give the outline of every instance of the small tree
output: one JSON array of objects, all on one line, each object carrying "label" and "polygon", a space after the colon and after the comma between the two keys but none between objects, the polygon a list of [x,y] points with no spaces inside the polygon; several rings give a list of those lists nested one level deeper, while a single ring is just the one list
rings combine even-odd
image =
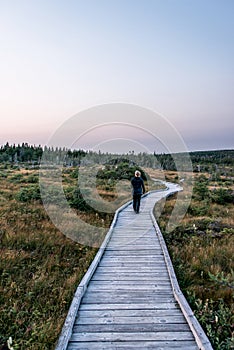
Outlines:
[{"label": "small tree", "polygon": [[193,191],[195,199],[200,200],[208,199],[210,196],[209,197],[208,181],[204,175],[200,175],[194,185]]}]

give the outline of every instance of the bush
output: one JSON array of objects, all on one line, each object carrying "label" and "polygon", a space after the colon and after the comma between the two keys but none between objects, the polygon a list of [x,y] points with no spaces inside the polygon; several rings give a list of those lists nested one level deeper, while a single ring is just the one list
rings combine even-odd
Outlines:
[{"label": "bush", "polygon": [[200,200],[204,200],[209,198],[209,190],[207,184],[208,186],[208,182],[206,178],[202,176],[200,176],[196,181],[194,185],[193,191],[194,197],[195,199]]},{"label": "bush", "polygon": [[0,172],[0,178],[7,178],[8,174],[4,172]]},{"label": "bush", "polygon": [[10,179],[11,182],[16,183],[21,183],[23,179],[23,175],[20,173],[16,174],[14,174]]},{"label": "bush", "polygon": [[75,190],[73,192],[69,202],[71,206],[72,207],[81,211],[89,212],[92,211],[92,208],[87,204],[82,195],[79,188],[75,188]]},{"label": "bush", "polygon": [[35,185],[30,185],[32,186],[25,187],[20,189],[20,190],[16,195],[16,199],[21,202],[28,202],[34,200],[40,200],[41,198],[40,190],[39,186]]},{"label": "bush", "polygon": [[232,190],[228,189],[219,188],[214,190],[213,191],[211,197],[213,202],[223,205],[227,203],[234,203],[234,196]]},{"label": "bush", "polygon": [[200,299],[196,299],[195,295],[188,294],[189,301],[193,308],[195,315],[201,324],[215,349],[222,350],[233,349],[234,344],[234,340],[231,331],[233,327],[233,316],[232,311],[229,307],[224,304],[223,300],[214,301],[210,299],[203,301]]},{"label": "bush", "polygon": [[98,180],[99,179],[108,179],[119,180],[123,179],[125,180],[129,180],[133,177],[136,170],[139,170],[144,181],[148,180],[147,179],[145,172],[139,167],[135,165],[130,165],[130,164],[126,162],[122,162],[118,164],[106,164],[104,169],[100,170],[97,175]]},{"label": "bush", "polygon": [[77,179],[78,178],[79,170],[77,166],[71,173],[70,175],[72,179],[73,178]]},{"label": "bush", "polygon": [[203,216],[208,214],[209,210],[209,201],[205,200],[202,201],[193,203],[191,203],[188,209],[188,213],[193,216]]},{"label": "bush", "polygon": [[24,182],[29,183],[38,183],[39,179],[38,173],[36,174],[32,174],[28,175],[28,177],[24,179]]}]

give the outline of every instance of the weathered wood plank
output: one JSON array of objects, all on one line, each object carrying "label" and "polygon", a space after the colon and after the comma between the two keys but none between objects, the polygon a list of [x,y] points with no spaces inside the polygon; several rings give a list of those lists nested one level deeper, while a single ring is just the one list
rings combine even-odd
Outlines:
[{"label": "weathered wood plank", "polygon": [[95,333],[91,332],[73,333],[71,337],[71,341],[75,342],[84,341],[117,341],[121,340],[124,341],[128,340],[141,341],[146,341],[155,340],[166,341],[189,340],[194,340],[193,334],[189,331],[180,332],[173,331],[169,332],[105,332],[101,333],[99,332]]},{"label": "weathered wood plank", "polygon": [[151,257],[139,255],[140,256],[130,254],[126,255],[126,254],[121,256],[117,255],[111,257],[107,256],[106,256],[102,259],[100,263],[111,262],[119,262],[117,263],[126,262],[130,262],[135,263],[137,262],[142,263],[147,262],[151,262],[154,264],[161,263],[159,262],[164,263],[164,267],[165,266],[165,262],[163,254],[158,254]]},{"label": "weathered wood plank", "polygon": [[112,252],[105,251],[104,259],[105,258],[117,258],[121,259],[126,258],[130,258],[134,259],[141,258],[141,259],[148,258],[148,259],[160,257],[162,256],[162,251],[161,251],[157,254],[154,253],[154,254],[147,253],[145,254],[141,252],[137,251],[138,252],[132,251],[127,252],[125,251],[110,251]]},{"label": "weathered wood plank", "polygon": [[162,253],[160,254],[155,255],[151,256],[144,256],[138,255],[140,256],[135,255],[131,255],[117,256],[119,255],[111,256],[104,256],[100,262],[100,263],[109,262],[116,262],[120,263],[124,261],[125,262],[142,262],[140,263],[149,262],[156,263],[160,261],[164,262],[165,265],[165,262],[163,254]]},{"label": "weathered wood plank", "polygon": [[109,272],[111,271],[112,273],[125,271],[126,272],[159,272],[164,269],[165,269],[165,267],[162,263],[161,265],[150,266],[146,266],[142,265],[138,266],[137,269],[132,266],[127,267],[121,266],[120,265],[115,267],[107,266],[104,267],[100,266],[97,267],[97,272],[105,272],[103,271]]},{"label": "weathered wood plank", "polygon": [[134,281],[134,283],[157,283],[161,281],[164,282],[168,282],[170,281],[168,275],[169,274],[164,274],[160,272],[156,273],[154,273],[154,275],[145,273],[141,273],[129,274],[119,273],[114,276],[112,276],[114,275],[109,273],[103,274],[95,274],[95,275],[92,279],[92,281],[108,281],[112,282],[119,281],[119,282],[123,281],[128,282],[130,283]]},{"label": "weathered wood plank", "polygon": [[133,251],[138,254],[139,253],[147,255],[148,254],[156,253],[161,253],[161,249],[157,247],[155,249],[152,245],[148,247],[148,248],[143,245],[139,245],[139,247],[133,246],[129,246],[113,247],[113,248],[108,246],[106,249],[107,252],[112,251],[119,251],[117,252],[125,251],[129,252]]},{"label": "weathered wood plank", "polygon": [[121,332],[125,333],[138,332],[142,333],[147,332],[190,332],[190,329],[187,323],[183,323],[171,324],[169,323],[165,324],[161,324],[155,323],[148,321],[150,323],[127,323],[121,324],[117,323],[109,324],[103,324],[97,323],[95,319],[93,323],[85,324],[83,325],[79,324],[75,325],[73,329],[73,333],[83,333],[87,332],[89,333],[102,332],[100,333],[109,332]]},{"label": "weathered wood plank", "polygon": [[149,256],[156,256],[161,254],[162,252],[163,251],[156,249],[158,250],[153,250],[152,254],[148,249],[148,251],[140,250],[133,250],[129,251],[125,250],[105,250],[105,256],[121,257],[124,256],[134,257],[139,256],[140,258],[140,256],[144,257]]},{"label": "weathered wood plank", "polygon": [[130,291],[128,292],[137,291],[142,291],[143,293],[150,292],[148,291],[153,292],[162,291],[167,293],[171,293],[171,289],[170,285],[162,285],[150,284],[146,286],[147,285],[125,284],[115,283],[114,285],[113,283],[99,284],[93,285],[93,283],[89,285],[87,292],[98,292],[105,291],[109,293],[112,293],[116,291]]},{"label": "weathered wood plank", "polygon": [[95,318],[93,313],[91,316],[89,311],[90,317],[87,317],[87,311],[85,312],[80,312],[74,324],[84,325],[89,324],[95,325],[106,324],[123,324],[121,325],[129,324],[127,325],[134,324],[157,324],[164,325],[168,324],[173,325],[174,328],[178,324],[187,324],[185,318],[181,314],[178,316],[171,316],[169,312],[166,316],[164,311],[164,317],[161,315],[150,317],[147,313],[144,317],[142,316],[117,316],[113,317],[101,316],[105,314],[99,312]]},{"label": "weathered wood plank", "polygon": [[171,302],[167,302],[161,301],[160,303],[152,302],[148,302],[147,300],[147,303],[138,303],[134,302],[128,303],[102,303],[98,304],[92,303],[82,303],[80,306],[80,310],[124,310],[122,309],[129,310],[144,310],[142,309],[151,310],[158,310],[177,309],[178,311],[178,305],[175,301]]},{"label": "weathered wood plank", "polygon": [[124,341],[106,342],[102,341],[100,342],[70,342],[70,343],[67,349],[70,350],[116,350],[114,349],[121,350],[150,350],[199,350],[198,346],[192,341],[153,341]]},{"label": "weathered wood plank", "polygon": [[171,303],[174,301],[173,297],[164,297],[163,292],[160,296],[158,295],[157,297],[153,296],[148,296],[144,297],[143,295],[138,295],[140,296],[128,294],[123,295],[119,294],[109,296],[105,295],[106,296],[100,296],[96,298],[95,297],[94,292],[91,296],[88,292],[84,298],[83,303],[86,304],[96,304],[97,302],[100,304],[104,304],[106,305],[112,303],[119,304],[117,303],[122,304],[126,303],[126,305],[139,303],[140,304],[144,303],[145,298],[147,298],[148,302],[148,304],[157,303]]},{"label": "weathered wood plank", "polygon": [[[148,308],[140,308],[140,305],[136,306],[139,308],[133,308],[131,304],[132,308],[124,309],[116,309],[118,308],[112,309],[103,309],[95,310],[92,305],[92,309],[88,309],[88,305],[86,305],[86,309],[85,307],[79,309],[77,319],[79,316],[80,320],[82,317],[87,318],[93,317],[98,318],[100,322],[104,321],[109,318],[122,318],[120,317],[127,318],[145,318],[149,317],[153,320],[156,319],[160,320],[165,323],[175,317],[180,317],[180,319],[184,320],[184,316],[182,315],[181,311],[178,307],[170,308],[160,308],[162,309],[150,308],[148,305]],[[117,305],[114,306],[117,307]]]},{"label": "weathered wood plank", "polygon": [[148,280],[143,282],[139,280],[138,279],[139,282],[136,286],[136,280],[124,280],[124,281],[116,279],[114,280],[97,280],[91,279],[93,280],[89,283],[88,290],[90,290],[90,286],[95,287],[101,286],[105,287],[112,286],[116,286],[121,288],[128,287],[133,287],[137,288],[144,289],[150,288],[155,286],[166,287],[166,286],[171,287],[169,279],[164,281],[159,279],[157,280],[159,281],[152,280]]},{"label": "weathered wood plank", "polygon": [[[129,268],[133,268],[137,271],[140,267],[140,269],[142,268],[142,264],[139,262],[130,262],[132,261],[124,262],[126,261],[118,262],[114,262],[110,261],[108,262],[103,262],[99,264],[99,267],[105,267],[109,268],[111,267],[116,268],[120,267],[120,268],[124,267]],[[154,268],[158,267],[157,268],[165,269],[165,265],[163,264],[163,260],[162,262],[158,261],[156,264],[152,262],[147,262],[147,260],[144,264],[144,267]]]},{"label": "weathered wood plank", "polygon": [[[157,291],[151,288],[152,289],[142,288],[135,288],[137,289],[131,288],[127,289],[122,287],[118,288],[110,286],[111,292],[111,296],[114,297],[130,297],[128,296],[135,297],[133,296],[147,298],[152,298],[156,300],[161,298],[161,300],[170,299],[171,301],[171,296],[173,296],[173,291],[166,288],[163,291],[163,288],[158,287]],[[86,294],[83,298],[83,301],[85,301],[86,296],[90,298],[95,298],[99,301],[100,298],[104,299],[104,298],[108,299],[110,296],[110,291],[105,288],[98,291],[97,292],[96,288],[88,287]]]}]

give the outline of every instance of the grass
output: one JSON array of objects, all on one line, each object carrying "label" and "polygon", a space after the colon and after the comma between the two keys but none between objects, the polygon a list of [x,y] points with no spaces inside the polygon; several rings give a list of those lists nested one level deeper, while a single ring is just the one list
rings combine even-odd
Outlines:
[{"label": "grass", "polygon": [[73,295],[77,285],[89,266],[96,252],[95,248],[85,247],[66,238],[51,224],[42,208],[38,205],[23,205],[12,201],[4,211],[5,220],[1,220],[4,224],[1,229],[1,246],[0,269],[1,278],[0,293],[0,343],[5,342],[10,335],[13,339],[14,349],[53,349]]},{"label": "grass", "polygon": [[[18,193],[35,186],[35,180],[38,176],[37,171],[22,171],[7,169],[1,169],[0,208],[0,296],[0,345],[5,343],[11,335],[14,349],[54,349],[56,343],[76,288],[84,274],[87,270],[96,253],[97,249],[79,244],[65,237],[51,222],[40,201],[32,198],[23,202]],[[81,212],[82,218],[91,222],[103,224],[102,218],[92,213],[85,213]],[[111,217],[105,217],[105,226],[110,225]]]}]

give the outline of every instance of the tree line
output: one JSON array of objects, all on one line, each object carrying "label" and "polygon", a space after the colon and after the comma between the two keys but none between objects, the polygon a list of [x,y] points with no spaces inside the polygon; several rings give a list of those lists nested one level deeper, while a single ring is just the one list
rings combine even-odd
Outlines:
[{"label": "tree line", "polygon": [[155,151],[153,154],[141,153],[136,154],[132,151],[127,154],[119,155],[91,151],[77,150],[72,150],[60,147],[55,147],[30,145],[27,143],[17,144],[10,145],[8,142],[0,147],[0,163],[9,163],[12,165],[17,165],[27,163],[38,165],[40,164],[42,160],[58,164],[62,164],[66,166],[77,166],[81,164],[85,165],[95,163],[105,164],[116,159],[116,162],[124,156],[128,161],[141,166],[156,168],[160,168],[166,170],[176,171],[176,162],[182,164],[184,159],[189,156],[192,162],[193,170],[198,172],[207,171],[211,172],[217,170],[218,167],[223,166],[233,167],[234,163],[234,150],[197,151],[187,154],[183,153],[171,154],[157,154]]}]

